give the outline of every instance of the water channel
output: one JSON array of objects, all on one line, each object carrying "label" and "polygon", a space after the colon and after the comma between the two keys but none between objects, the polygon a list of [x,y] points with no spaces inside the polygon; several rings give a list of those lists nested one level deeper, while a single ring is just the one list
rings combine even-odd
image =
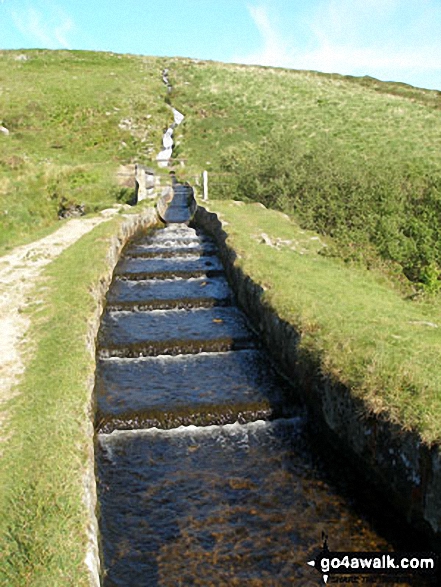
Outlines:
[{"label": "water channel", "polygon": [[246,318],[236,305],[213,241],[198,229],[181,224],[173,224],[149,232],[128,244],[114,274],[99,334],[96,387],[97,469],[104,587],[207,586],[316,586],[324,583],[320,574],[306,564],[320,551],[324,530],[334,551],[394,551],[394,545],[376,531],[369,518],[328,473],[328,468],[312,449],[303,408],[292,403],[292,390],[276,372]]}]

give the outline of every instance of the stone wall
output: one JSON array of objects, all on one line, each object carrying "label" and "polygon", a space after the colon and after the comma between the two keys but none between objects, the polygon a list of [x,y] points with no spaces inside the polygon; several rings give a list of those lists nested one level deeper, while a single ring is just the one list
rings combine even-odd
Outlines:
[{"label": "stone wall", "polygon": [[153,170],[147,167],[137,164],[135,166],[135,198],[137,203],[145,199],[154,199],[156,196],[156,183],[155,174]]},{"label": "stone wall", "polygon": [[[126,216],[118,231],[109,242],[109,248],[107,256],[107,270],[93,291],[91,292],[96,302],[94,315],[89,324],[87,347],[92,359],[95,364],[96,344],[96,339],[105,303],[105,298],[111,282],[114,269],[119,259],[123,248],[128,241],[138,233],[159,222],[155,208],[150,208],[139,214]],[[95,407],[94,388],[95,382],[93,376],[88,382],[90,402],[87,426],[87,435],[90,440],[88,452],[88,465],[84,475],[84,501],[88,514],[89,523],[87,529],[88,544],[85,562],[87,566],[92,587],[100,587],[100,559],[99,536],[97,512],[97,500],[95,470],[94,443],[94,421]]]},{"label": "stone wall", "polygon": [[438,550],[441,546],[441,453],[439,445],[430,447],[424,444],[416,433],[409,431],[380,417],[372,417],[361,400],[352,396],[350,390],[322,374],[317,359],[299,350],[300,333],[290,324],[280,319],[274,309],[262,300],[263,289],[234,264],[237,255],[225,242],[227,236],[218,217],[199,206],[194,223],[202,227],[215,238],[231,284],[236,294],[239,303],[263,338],[268,350],[277,349],[274,359],[284,374],[298,391],[298,397],[308,408],[310,419],[323,442],[345,454],[345,458],[356,468],[361,479],[369,483],[380,493],[382,500],[396,510],[400,517],[426,536],[432,547]]}]

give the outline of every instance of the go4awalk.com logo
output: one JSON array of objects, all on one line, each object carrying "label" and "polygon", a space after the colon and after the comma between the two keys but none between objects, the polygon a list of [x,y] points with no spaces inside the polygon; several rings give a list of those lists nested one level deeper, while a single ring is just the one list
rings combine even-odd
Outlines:
[{"label": "go4awalk.com logo", "polygon": [[432,579],[435,586],[437,577],[439,578],[439,563],[438,556],[433,553],[414,553],[356,552],[331,552],[328,547],[327,538],[323,533],[323,547],[317,558],[306,563],[321,573],[324,583],[333,582],[341,582],[333,580],[337,577],[351,576],[350,584],[369,583],[368,577],[394,577],[397,582],[423,575],[428,579]]}]

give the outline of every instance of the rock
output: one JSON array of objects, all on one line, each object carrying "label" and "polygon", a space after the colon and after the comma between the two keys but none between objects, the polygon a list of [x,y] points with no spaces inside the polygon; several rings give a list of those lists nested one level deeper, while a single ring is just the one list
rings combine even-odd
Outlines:
[{"label": "rock", "polygon": [[260,238],[261,236],[262,241],[260,242],[262,242],[269,246],[273,247],[275,246],[272,242],[269,236],[265,233],[261,233]]},{"label": "rock", "polygon": [[130,118],[126,118],[128,119],[123,119],[119,122],[118,127],[122,130],[124,130],[131,131],[133,127],[133,120]]},{"label": "rock", "polygon": [[58,213],[58,218],[61,219],[72,218],[79,217],[85,215],[85,204],[78,204],[66,202],[62,201]]},{"label": "rock", "polygon": [[409,321],[409,324],[411,324],[419,326],[427,326],[433,328],[438,328],[438,326],[436,323],[425,321]]},{"label": "rock", "polygon": [[142,201],[147,198],[156,198],[155,189],[155,174],[153,169],[146,167],[142,165],[136,164],[134,169],[135,173],[135,190],[136,202]]},{"label": "rock", "polygon": [[134,183],[133,179],[136,172],[136,168],[135,164],[130,164],[126,165],[120,165],[116,174],[116,179],[119,186],[129,187],[133,187]]}]

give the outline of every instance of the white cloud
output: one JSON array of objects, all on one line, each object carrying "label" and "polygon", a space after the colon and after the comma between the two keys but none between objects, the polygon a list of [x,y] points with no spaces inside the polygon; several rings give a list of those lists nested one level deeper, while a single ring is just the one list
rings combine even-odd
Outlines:
[{"label": "white cloud", "polygon": [[370,75],[379,78],[418,84],[417,76],[425,74],[429,88],[431,73],[441,82],[441,42],[438,32],[441,21],[441,6],[431,0],[420,0],[416,9],[413,0],[322,0],[306,18],[306,34],[303,42],[291,34],[283,33],[275,23],[274,16],[263,5],[247,7],[261,37],[262,43],[258,51],[247,55],[236,56],[231,60],[242,63],[268,65],[299,69],[307,69],[357,75]]},{"label": "white cloud", "polygon": [[33,6],[29,6],[21,11],[12,10],[11,15],[15,25],[22,35],[38,46],[51,49],[63,48],[68,49],[72,48],[68,37],[70,32],[74,30],[75,26],[71,17],[66,14],[63,10],[56,6],[47,4],[38,9]]},{"label": "white cloud", "polygon": [[283,39],[269,17],[267,10],[262,6],[249,6],[248,9],[253,20],[262,38],[263,44],[261,48],[256,52],[233,60],[243,63],[266,65],[276,65],[285,66],[287,62],[292,61],[293,56],[288,39]]},{"label": "white cloud", "polygon": [[264,45],[262,50],[260,53],[260,59],[266,64],[272,63],[270,61],[289,58],[289,52],[285,42],[287,41],[281,40],[280,36],[270,20],[266,10],[262,7],[256,7],[250,6],[249,9],[251,15],[264,41]]}]

